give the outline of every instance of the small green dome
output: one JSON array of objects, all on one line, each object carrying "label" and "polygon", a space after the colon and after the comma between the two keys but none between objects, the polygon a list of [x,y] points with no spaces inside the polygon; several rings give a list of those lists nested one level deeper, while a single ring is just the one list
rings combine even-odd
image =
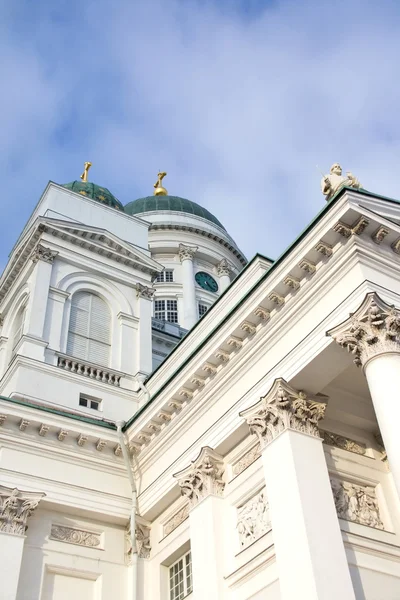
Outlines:
[{"label": "small green dome", "polygon": [[129,202],[124,208],[125,212],[129,215],[137,215],[144,213],[156,211],[163,212],[174,211],[198,216],[203,218],[225,230],[225,229],[219,220],[211,213],[206,209],[194,202],[180,197],[165,195],[161,195],[157,196],[150,196],[142,198]]},{"label": "small green dome", "polygon": [[91,182],[76,181],[61,185],[63,187],[79,194],[121,211],[124,211],[123,205],[107,188],[101,187]]}]

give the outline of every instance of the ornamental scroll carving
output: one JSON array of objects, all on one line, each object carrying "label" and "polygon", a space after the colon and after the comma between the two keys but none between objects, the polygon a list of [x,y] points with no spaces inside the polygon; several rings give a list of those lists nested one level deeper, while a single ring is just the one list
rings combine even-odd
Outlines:
[{"label": "ornamental scroll carving", "polygon": [[155,293],[155,288],[151,288],[142,284],[138,283],[136,285],[136,289],[137,297],[141,297],[150,300],[152,300]]},{"label": "ornamental scroll carving", "polygon": [[31,256],[33,263],[37,263],[40,259],[41,260],[48,263],[52,263],[57,255],[58,255],[58,251],[52,251],[51,249],[44,246],[39,243],[35,248]]},{"label": "ornamental scroll carving", "polygon": [[[136,542],[136,547],[139,558],[149,558],[151,553],[150,532],[150,527],[140,523],[136,522],[135,532]],[[126,555],[129,563],[131,560],[132,552],[131,535],[130,520],[129,522],[126,531],[125,537],[126,541]]]},{"label": "ornamental scroll carving", "polygon": [[99,547],[101,544],[101,534],[86,531],[59,525],[52,524],[51,528],[50,539],[86,547],[93,548]]},{"label": "ornamental scroll carving", "polygon": [[326,404],[307,397],[305,393],[294,390],[284,379],[280,378],[275,380],[269,392],[255,405],[239,414],[246,419],[251,432],[257,435],[262,449],[286,429],[292,429],[312,436],[319,437],[318,423],[324,416]]},{"label": "ornamental scroll carving", "polygon": [[0,531],[20,535],[24,535],[27,528],[27,519],[37,507],[40,501],[45,495],[44,493],[27,492],[18,490],[18,488],[9,488],[4,486],[0,486]]},{"label": "ornamental scroll carving", "polygon": [[348,350],[354,357],[354,363],[358,366],[364,366],[368,360],[380,354],[400,351],[400,311],[393,306],[387,304],[373,291],[367,294],[363,302],[357,311],[351,315],[347,321],[327,332],[339,345]]},{"label": "ornamental scroll carving", "polygon": [[182,495],[187,497],[189,501],[189,509],[193,508],[203,499],[210,495],[213,495],[222,497],[224,489],[224,482],[222,478],[224,470],[223,458],[215,452],[210,447],[203,447],[197,459],[191,463],[189,467],[173,475],[178,481]]},{"label": "ornamental scroll carving", "polygon": [[225,276],[229,276],[232,270],[227,260],[223,259],[218,263],[217,268],[217,273],[219,277]]},{"label": "ornamental scroll carving", "polygon": [[245,503],[244,505],[237,509],[237,528],[241,547],[243,548],[254,542],[271,529],[271,523],[268,503],[265,490],[265,488]]},{"label": "ornamental scroll carving", "polygon": [[261,456],[260,444],[258,443],[249,450],[234,464],[232,468],[232,472],[233,476],[236,476],[243,472],[246,468]]},{"label": "ornamental scroll carving", "polygon": [[164,537],[168,535],[173,531],[184,521],[188,518],[189,512],[189,505],[187,502],[183,507],[168,520],[164,525],[163,529],[163,533]]},{"label": "ornamental scroll carving", "polygon": [[379,529],[384,529],[384,525],[381,521],[379,507],[374,488],[370,486],[363,486],[331,478],[331,485],[338,517],[347,520]]},{"label": "ornamental scroll carving", "polygon": [[328,445],[336,447],[344,450],[362,455],[366,455],[366,445],[360,442],[355,441],[340,435],[325,430],[320,432],[323,438],[323,442]]}]

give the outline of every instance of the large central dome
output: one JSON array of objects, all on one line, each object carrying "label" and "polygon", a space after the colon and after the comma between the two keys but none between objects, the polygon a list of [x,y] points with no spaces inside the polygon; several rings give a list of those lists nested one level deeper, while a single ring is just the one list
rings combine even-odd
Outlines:
[{"label": "large central dome", "polygon": [[190,200],[175,196],[162,195],[150,196],[138,199],[127,204],[124,209],[127,214],[132,215],[139,215],[143,213],[153,212],[157,211],[162,212],[179,212],[198,216],[216,225],[225,231],[225,229],[219,220],[211,213],[206,209],[202,207],[198,204]]}]

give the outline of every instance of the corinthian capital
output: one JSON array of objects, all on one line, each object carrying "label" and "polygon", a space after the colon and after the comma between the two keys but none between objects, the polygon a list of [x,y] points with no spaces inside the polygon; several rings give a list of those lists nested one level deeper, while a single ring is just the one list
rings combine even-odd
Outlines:
[{"label": "corinthian capital", "polygon": [[287,428],[314,436],[319,438],[318,421],[322,419],[325,413],[326,403],[318,401],[306,396],[304,392],[293,389],[284,379],[280,378],[275,380],[269,392],[255,405],[241,412],[240,416],[245,418],[251,432],[256,434],[260,442],[261,448],[265,447]]},{"label": "corinthian capital", "polygon": [[218,263],[217,268],[217,273],[219,277],[224,276],[229,276],[232,270],[227,260],[223,259]]},{"label": "corinthian capital", "polygon": [[48,263],[52,263],[57,255],[58,255],[58,251],[52,251],[51,249],[44,246],[39,243],[35,248],[31,256],[33,263],[37,263],[40,259],[41,260]]},{"label": "corinthian capital", "polygon": [[194,260],[193,259],[198,248],[197,246],[191,247],[193,246],[188,246],[183,244],[179,244],[179,249],[178,254],[181,262],[187,259],[192,260]]},{"label": "corinthian capital", "polygon": [[350,315],[345,322],[327,332],[338,344],[349,351],[354,357],[354,364],[364,367],[368,361],[378,355],[387,353],[400,352],[400,311],[393,306],[386,304],[374,291],[367,294],[363,302],[356,312]]},{"label": "corinthian capital", "polygon": [[21,491],[16,488],[9,488],[4,486],[0,486],[0,531],[20,535],[24,535],[27,527],[27,519],[37,507],[40,501],[45,494],[41,493],[29,492]]},{"label": "corinthian capital", "polygon": [[190,466],[174,475],[178,482],[181,489],[181,493],[189,499],[189,506],[192,508],[209,495],[222,496],[225,485],[222,478],[224,471],[224,465],[222,457],[209,447],[203,447],[196,461],[192,461]]}]

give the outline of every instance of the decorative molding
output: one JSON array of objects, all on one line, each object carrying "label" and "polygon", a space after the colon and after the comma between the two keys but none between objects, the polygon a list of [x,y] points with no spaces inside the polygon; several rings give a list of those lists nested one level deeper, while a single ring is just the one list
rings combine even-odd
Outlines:
[{"label": "decorative molding", "polygon": [[224,482],[222,478],[224,471],[224,465],[222,457],[209,447],[203,447],[197,459],[192,462],[190,466],[174,475],[180,486],[182,495],[188,497],[190,509],[197,505],[203,499],[210,495],[222,497],[224,489]]},{"label": "decorative molding", "polygon": [[191,383],[194,385],[198,388],[200,388],[204,387],[205,383],[205,379],[198,376],[194,376],[193,378],[192,376]]},{"label": "decorative molding", "polygon": [[333,250],[332,246],[324,242],[321,241],[316,245],[315,250],[320,253],[327,257],[331,256],[333,252]]},{"label": "decorative molding", "polygon": [[384,525],[381,521],[379,507],[374,488],[370,486],[359,485],[334,478],[330,478],[333,495],[338,517],[350,521],[378,529],[384,529]]},{"label": "decorative molding", "polygon": [[217,367],[211,363],[207,362],[203,365],[202,369],[211,376],[211,375],[215,375],[217,371]]},{"label": "decorative molding", "polygon": [[400,352],[400,311],[393,306],[386,304],[374,291],[367,294],[361,306],[343,323],[327,332],[339,345],[348,350],[354,357],[354,363],[358,366],[365,367],[368,360],[380,354]]},{"label": "decorative molding", "polygon": [[230,354],[220,349],[215,353],[215,357],[219,360],[224,363],[226,363],[228,362],[230,358]]},{"label": "decorative molding", "polygon": [[173,531],[184,521],[188,518],[189,512],[189,503],[185,503],[183,507],[178,511],[164,524],[163,529],[163,537],[167,536]]},{"label": "decorative molding", "polygon": [[374,242],[379,245],[389,233],[389,229],[383,226],[379,226],[377,230],[371,235],[371,237]]},{"label": "decorative molding", "polygon": [[77,445],[81,447],[83,447],[86,442],[88,438],[88,437],[82,434],[80,434],[77,439]]},{"label": "decorative molding", "polygon": [[154,288],[149,287],[139,283],[137,283],[135,287],[137,297],[146,299],[151,300],[153,299],[156,289]]},{"label": "decorative molding", "polygon": [[161,430],[161,426],[160,424],[155,422],[156,421],[149,421],[151,422],[147,424],[147,428],[151,430],[153,434]]},{"label": "decorative molding", "polygon": [[247,547],[271,529],[271,524],[269,506],[264,488],[239,508],[237,510],[237,529],[239,536],[240,544],[241,548]]},{"label": "decorative molding", "polygon": [[384,444],[382,436],[380,432],[377,433],[373,435],[380,449],[381,455],[381,461],[386,463],[387,459],[387,453]]},{"label": "decorative molding", "polygon": [[279,306],[280,306],[284,305],[285,301],[285,298],[273,291],[273,292],[270,293],[268,297],[271,301]]},{"label": "decorative molding", "polygon": [[183,388],[179,391],[179,395],[189,400],[193,398],[193,391],[187,388]]},{"label": "decorative molding", "polygon": [[185,260],[193,260],[194,257],[198,248],[197,246],[188,246],[181,243],[179,244],[178,255],[181,262]]},{"label": "decorative molding", "polygon": [[23,419],[21,419],[19,425],[20,432],[21,431],[25,431],[30,423],[29,420]]},{"label": "decorative molding", "polygon": [[39,431],[39,436],[43,437],[46,436],[46,435],[50,428],[48,425],[42,424],[41,425]]},{"label": "decorative molding", "polygon": [[107,446],[107,441],[100,439],[97,442],[96,446],[96,450],[100,452]]},{"label": "decorative molding", "polygon": [[241,339],[235,336],[231,336],[227,341],[227,344],[236,350],[241,348],[243,343]]},{"label": "decorative molding", "polygon": [[[151,549],[150,536],[150,527],[136,521],[135,528],[136,548],[138,557],[146,559],[150,558]],[[127,552],[126,552],[129,563],[131,560],[132,554],[131,533],[130,520],[129,522],[126,531]]]},{"label": "decorative molding", "polygon": [[351,452],[362,455],[366,455],[366,445],[360,442],[358,442],[340,435],[324,430],[320,432],[323,438],[323,442],[328,445],[342,449]]},{"label": "decorative molding", "polygon": [[22,491],[17,488],[10,488],[0,485],[0,532],[10,533],[23,536],[27,528],[27,519],[37,507],[40,501],[46,494],[42,493],[30,492]]},{"label": "decorative molding", "polygon": [[361,217],[353,224],[352,229],[352,233],[356,234],[357,235],[361,235],[369,224],[369,220],[363,216],[359,216]]},{"label": "decorative molding", "polygon": [[270,318],[270,311],[260,306],[255,309],[254,314],[256,316],[262,320],[264,321],[268,321]]},{"label": "decorative molding", "polygon": [[169,422],[171,420],[172,416],[172,414],[166,411],[160,411],[158,415],[158,418],[165,422]]},{"label": "decorative molding", "polygon": [[258,443],[240,457],[238,461],[233,464],[232,469],[232,473],[234,477],[241,473],[256,460],[261,456],[261,451],[260,444]]},{"label": "decorative molding", "polygon": [[225,276],[229,277],[232,270],[227,260],[224,257],[218,264],[216,268],[217,268],[217,273],[219,277]]},{"label": "decorative molding", "polygon": [[7,419],[7,415],[1,414],[0,415],[0,426],[4,425],[4,424]]},{"label": "decorative molding", "polygon": [[118,457],[122,455],[122,448],[120,444],[116,444],[114,448],[114,455]]},{"label": "decorative molding", "polygon": [[35,248],[31,256],[31,259],[34,264],[41,260],[51,264],[59,253],[59,252],[50,250],[52,249],[46,247],[39,243]]},{"label": "decorative molding", "polygon": [[241,417],[245,418],[250,429],[250,433],[256,433],[262,450],[281,433],[287,429],[291,429],[300,432],[319,438],[318,421],[323,418],[327,403],[317,401],[313,398],[308,398],[304,392],[295,390],[284,379],[280,378],[275,380],[269,392],[255,405],[239,413]]},{"label": "decorative molding", "polygon": [[182,409],[183,403],[183,402],[176,400],[172,400],[169,402],[169,406],[175,410],[177,410],[178,411]]},{"label": "decorative molding", "polygon": [[400,238],[394,242],[393,243],[391,246],[392,250],[397,254],[400,254]]},{"label": "decorative molding", "polygon": [[101,534],[55,524],[51,524],[51,528],[50,539],[71,544],[92,548],[97,548],[101,546]]},{"label": "decorative molding", "polygon": [[300,288],[300,281],[296,278],[290,275],[288,275],[284,280],[284,284],[293,289],[296,290]]},{"label": "decorative molding", "polygon": [[341,235],[346,238],[347,238],[351,237],[352,233],[352,231],[351,227],[339,221],[339,222],[335,224],[333,228],[335,232],[339,233]]},{"label": "decorative molding", "polygon": [[240,329],[249,335],[253,335],[255,334],[257,329],[255,325],[248,321],[245,321],[241,324]]},{"label": "decorative molding", "polygon": [[57,437],[59,441],[64,441],[64,440],[67,436],[69,432],[67,431],[69,430],[61,429],[60,430],[57,436]]},{"label": "decorative molding", "polygon": [[311,274],[315,272],[316,270],[316,265],[312,262],[307,259],[303,259],[299,264],[299,268],[300,268],[305,271],[306,271]]}]

